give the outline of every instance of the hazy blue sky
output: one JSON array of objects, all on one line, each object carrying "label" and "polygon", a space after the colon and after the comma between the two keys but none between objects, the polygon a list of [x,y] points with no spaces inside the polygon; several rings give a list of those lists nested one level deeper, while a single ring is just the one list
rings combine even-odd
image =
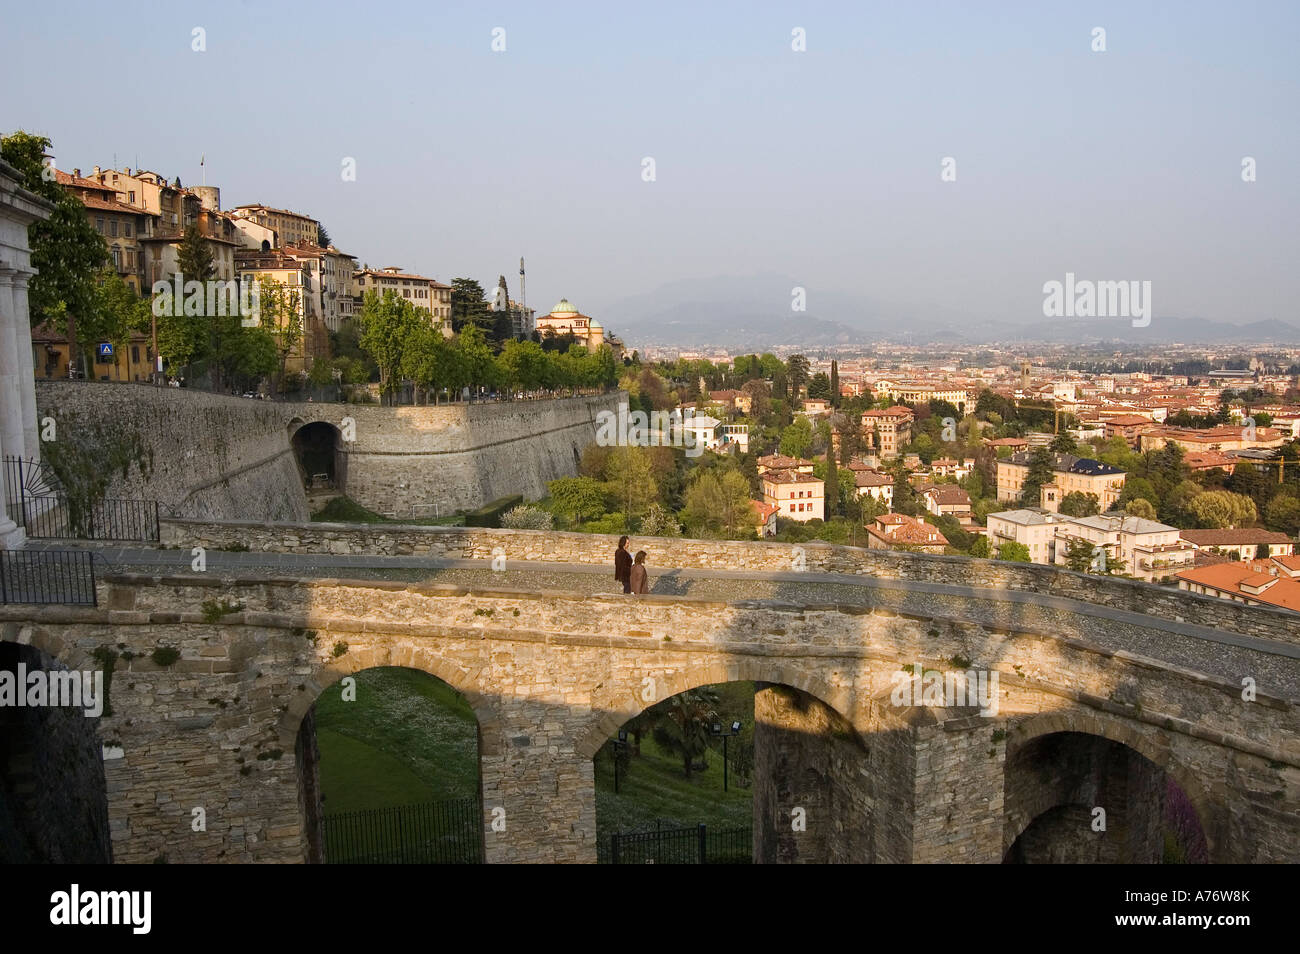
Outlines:
[{"label": "hazy blue sky", "polygon": [[[544,313],[563,294],[616,329],[615,301],[677,279],[775,272],[816,288],[834,289],[985,317],[1031,320],[1041,315],[1042,284],[1072,271],[1082,278],[1152,280],[1155,313],[1236,321],[1296,318],[1300,289],[1300,54],[1300,3],[609,3],[7,3],[0,35],[0,131],[22,128],[52,137],[59,168],[136,164],[198,184],[200,154],[225,207],[260,201],[320,217],[339,246],[372,265],[395,264],[443,279],[469,274],[490,286],[504,272],[516,296],[518,256],[528,256],[528,301]],[[940,182],[940,160],[956,157],[957,182]],[[1258,182],[1241,181],[1243,156],[1258,160]],[[1105,54],[1089,49],[1096,25],[1107,29]],[[356,182],[341,181],[342,157],[356,158]],[[806,29],[807,53],[790,50],[794,27]],[[206,53],[190,49],[193,27],[206,29]],[[656,160],[657,182],[642,181],[641,159]],[[506,52],[491,51],[494,27],[506,30]]]}]

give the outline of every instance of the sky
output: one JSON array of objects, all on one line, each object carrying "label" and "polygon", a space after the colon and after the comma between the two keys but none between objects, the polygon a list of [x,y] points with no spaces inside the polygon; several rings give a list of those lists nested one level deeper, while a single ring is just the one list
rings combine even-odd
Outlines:
[{"label": "sky", "polygon": [[[1154,314],[1243,322],[1278,319],[1300,323],[1300,55],[1300,4],[1292,2],[950,3],[288,3],[7,4],[0,32],[0,133],[20,128],[50,136],[59,169],[133,166],[221,187],[223,208],[259,201],[322,219],[336,245],[372,266],[395,265],[444,280],[467,275],[490,287],[502,273],[518,298],[518,258],[528,258],[527,302],[544,314],[562,295],[616,330],[618,301],[687,279],[776,274],[808,287],[811,312],[818,288],[984,319],[1042,321],[1043,283],[1066,278],[1151,281]],[[956,181],[941,180],[944,158],[955,159]],[[1245,157],[1255,160],[1256,181],[1241,178]],[[1096,27],[1105,29],[1105,52],[1093,51]],[[355,182],[341,174],[348,158],[355,160]]]}]

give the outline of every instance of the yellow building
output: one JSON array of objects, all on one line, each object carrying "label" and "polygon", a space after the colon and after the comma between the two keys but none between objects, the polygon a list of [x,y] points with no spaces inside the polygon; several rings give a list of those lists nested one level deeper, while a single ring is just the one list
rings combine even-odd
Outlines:
[{"label": "yellow building", "polygon": [[451,306],[451,286],[439,282],[435,279],[405,272],[398,266],[388,266],[377,270],[366,268],[353,273],[352,293],[359,303],[367,291],[376,291],[381,294],[390,290],[410,302],[415,308],[427,312],[434,327],[438,327],[446,338],[452,336]]},{"label": "yellow building", "polygon": [[[1053,481],[1041,488],[1039,504],[1047,511],[1058,512],[1061,500],[1072,492],[1095,495],[1098,499],[1099,509],[1104,512],[1113,506],[1122,492],[1126,476],[1125,472],[1095,460],[1067,454],[1052,454]],[[1022,451],[1007,458],[997,460],[997,501],[1016,501],[1020,499],[1029,469],[1032,451]]]},{"label": "yellow building", "polygon": [[320,312],[318,289],[319,281],[308,268],[306,262],[298,260],[284,250],[275,249],[268,251],[241,250],[235,253],[239,280],[273,281],[284,287],[286,294],[293,296],[302,328],[302,341],[293,349],[286,363],[286,371],[309,371],[314,358],[329,359],[328,336]]},{"label": "yellow building", "polygon": [[320,224],[318,220],[302,214],[258,204],[236,206],[230,213],[233,218],[246,220],[274,232],[278,242],[271,244],[273,248],[291,245],[316,244],[320,237]]}]

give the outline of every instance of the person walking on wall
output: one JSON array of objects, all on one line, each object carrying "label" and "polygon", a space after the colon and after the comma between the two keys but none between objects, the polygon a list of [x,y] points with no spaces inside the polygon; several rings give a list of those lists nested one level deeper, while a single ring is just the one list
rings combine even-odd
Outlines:
[{"label": "person walking on wall", "polygon": [[642,550],[636,553],[635,560],[630,573],[630,589],[633,594],[645,594],[649,592],[648,579],[648,573],[645,565],[646,551]]},{"label": "person walking on wall", "polygon": [[614,577],[617,582],[621,583],[625,594],[631,592],[630,581],[630,575],[633,561],[631,555],[626,548],[629,538],[625,535],[620,537],[614,559],[615,567]]}]

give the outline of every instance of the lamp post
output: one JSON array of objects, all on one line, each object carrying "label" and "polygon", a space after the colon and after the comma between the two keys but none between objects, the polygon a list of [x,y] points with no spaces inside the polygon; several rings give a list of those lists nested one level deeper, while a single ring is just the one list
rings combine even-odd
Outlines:
[{"label": "lamp post", "polygon": [[709,730],[712,735],[722,737],[724,746],[724,792],[728,790],[729,785],[728,766],[728,741],[730,737],[739,735],[742,728],[741,721],[732,721],[729,726],[725,726],[721,723],[712,723]]},{"label": "lamp post", "polygon": [[614,788],[615,794],[619,794],[619,765],[621,753],[626,746],[627,742],[627,731],[624,729],[620,729],[617,734],[617,739],[613,741],[614,749]]}]

